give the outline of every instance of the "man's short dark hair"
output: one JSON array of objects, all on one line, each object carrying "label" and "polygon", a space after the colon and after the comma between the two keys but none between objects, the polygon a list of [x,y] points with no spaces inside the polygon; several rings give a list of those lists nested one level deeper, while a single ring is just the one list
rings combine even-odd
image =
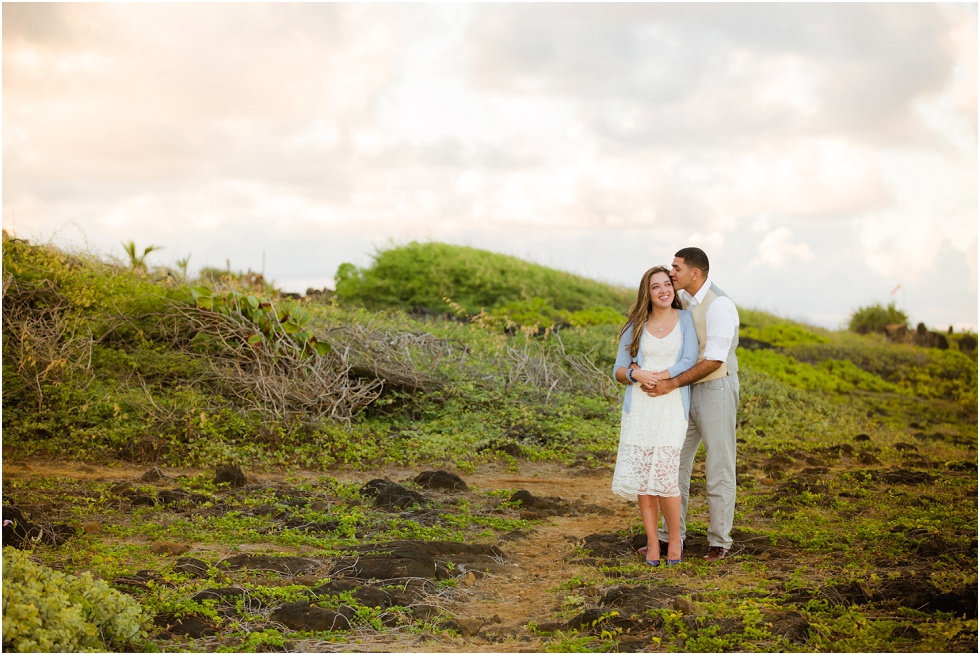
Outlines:
[{"label": "man's short dark hair", "polygon": [[704,277],[708,277],[709,267],[709,261],[705,252],[699,248],[695,247],[685,247],[675,253],[675,257],[683,259],[686,265],[691,268],[696,268],[701,270]]}]

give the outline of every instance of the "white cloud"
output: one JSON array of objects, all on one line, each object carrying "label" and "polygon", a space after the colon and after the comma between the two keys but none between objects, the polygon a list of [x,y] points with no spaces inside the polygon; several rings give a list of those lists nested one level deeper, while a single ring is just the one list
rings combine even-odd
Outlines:
[{"label": "white cloud", "polygon": [[[445,239],[525,253],[547,264],[587,262],[579,272],[633,286],[635,275],[685,245],[702,245],[724,268],[729,293],[767,271],[780,270],[778,284],[803,285],[815,259],[844,268],[860,259],[867,277],[888,286],[897,272],[913,273],[925,284],[947,284],[939,265],[950,258],[977,277],[976,9],[967,5],[883,4],[372,4],[7,4],[3,5],[3,225],[40,236],[82,234],[107,252],[129,239],[158,243],[181,256],[254,268],[266,250],[274,280],[330,280],[340,261],[352,261],[387,239]],[[967,320],[975,320],[976,281],[955,281],[950,303]],[[820,317],[848,310],[822,307]]]},{"label": "white cloud", "polygon": [[790,264],[798,264],[813,261],[814,254],[808,244],[795,241],[793,232],[787,226],[781,226],[768,232],[759,243],[756,253],[756,257],[749,263],[749,267],[762,266],[777,269],[783,268]]}]

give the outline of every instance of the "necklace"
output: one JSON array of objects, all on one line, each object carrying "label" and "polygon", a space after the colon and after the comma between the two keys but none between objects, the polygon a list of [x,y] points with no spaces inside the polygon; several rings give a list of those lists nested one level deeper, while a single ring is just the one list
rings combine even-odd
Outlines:
[{"label": "necklace", "polygon": [[[655,325],[651,319],[649,322],[649,327],[651,332],[655,326],[658,333],[663,333],[665,329],[666,325],[662,325],[658,326]],[[673,321],[673,317],[669,317],[665,323],[670,325]]]}]

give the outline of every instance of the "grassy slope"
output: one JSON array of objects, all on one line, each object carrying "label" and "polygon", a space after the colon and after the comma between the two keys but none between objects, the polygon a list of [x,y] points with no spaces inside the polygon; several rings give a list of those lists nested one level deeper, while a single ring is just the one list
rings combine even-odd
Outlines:
[{"label": "grassy slope", "polygon": [[448,309],[447,298],[472,314],[509,302],[544,298],[556,309],[575,311],[600,306],[619,308],[629,303],[634,294],[628,290],[534,264],[512,257],[474,248],[435,243],[412,243],[406,246],[384,250],[376,254],[373,265],[361,271],[344,264],[338,274],[336,294],[343,301],[363,304],[374,309],[400,309],[409,311],[421,308],[444,314]]},{"label": "grassy slope", "polygon": [[[438,317],[416,319],[396,310],[378,312],[328,303],[305,303],[314,333],[323,334],[356,326],[376,340],[397,335],[432,338],[451,352],[434,359],[417,348],[397,364],[430,369],[439,382],[416,392],[393,387],[350,423],[296,424],[295,419],[265,420],[205,378],[202,361],[172,348],[159,324],[167,285],[146,276],[57,251],[4,240],[3,452],[8,460],[33,456],[191,466],[231,460],[254,469],[298,466],[328,471],[340,464],[368,469],[390,462],[454,468],[464,473],[490,462],[513,462],[509,455],[479,447],[495,442],[520,445],[528,458],[606,467],[616,449],[619,392],[588,381],[608,374],[616,338],[615,324],[571,328],[537,337],[503,333],[492,319],[465,323]],[[943,589],[976,582],[976,356],[890,344],[878,338],[825,331],[742,309],[742,338],[769,345],[741,352],[740,456],[747,467],[740,481],[739,524],[804,550],[809,559],[798,574],[805,579],[870,584],[883,558],[898,564],[916,543],[917,529],[943,534],[951,552],[934,559],[932,577]],[[808,606],[811,623],[823,626],[849,650],[905,650],[895,623],[887,632],[861,626],[865,613]],[[572,281],[568,298],[555,292],[554,308],[571,309],[617,302],[611,292]],[[550,297],[545,284],[531,291],[497,287],[480,301],[476,289],[457,294],[456,301],[470,310],[507,303],[507,293]],[[877,474],[925,467],[932,479],[921,487],[882,486]],[[465,277],[467,282],[519,278],[528,266],[494,257],[487,277]],[[422,290],[440,287],[426,283],[427,270],[395,267],[388,275],[416,281]],[[105,576],[119,573],[90,557],[76,554],[74,567],[89,567]],[[20,330],[8,310],[26,307],[33,324]],[[823,469],[823,482],[800,485],[804,469]],[[439,246],[438,251],[472,260],[479,251]],[[849,549],[843,568],[832,557],[843,544]],[[623,311],[631,293],[621,289],[618,308]],[[401,299],[413,307],[427,304],[411,295]],[[736,599],[740,590],[730,589],[717,602]],[[922,626],[923,616],[906,616],[900,620]],[[551,271],[548,284],[559,284],[563,275]],[[86,508],[77,509],[75,519],[83,522]],[[94,499],[89,512],[102,511]],[[953,629],[954,621],[933,629]],[[835,624],[854,620],[858,627]]]}]

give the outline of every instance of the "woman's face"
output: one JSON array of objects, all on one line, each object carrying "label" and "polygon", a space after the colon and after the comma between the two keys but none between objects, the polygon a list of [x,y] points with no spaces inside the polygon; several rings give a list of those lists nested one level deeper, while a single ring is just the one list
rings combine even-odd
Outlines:
[{"label": "woman's face", "polygon": [[663,308],[669,308],[674,298],[674,289],[670,278],[668,274],[664,272],[659,272],[652,275],[649,282],[650,297],[654,307]]}]

